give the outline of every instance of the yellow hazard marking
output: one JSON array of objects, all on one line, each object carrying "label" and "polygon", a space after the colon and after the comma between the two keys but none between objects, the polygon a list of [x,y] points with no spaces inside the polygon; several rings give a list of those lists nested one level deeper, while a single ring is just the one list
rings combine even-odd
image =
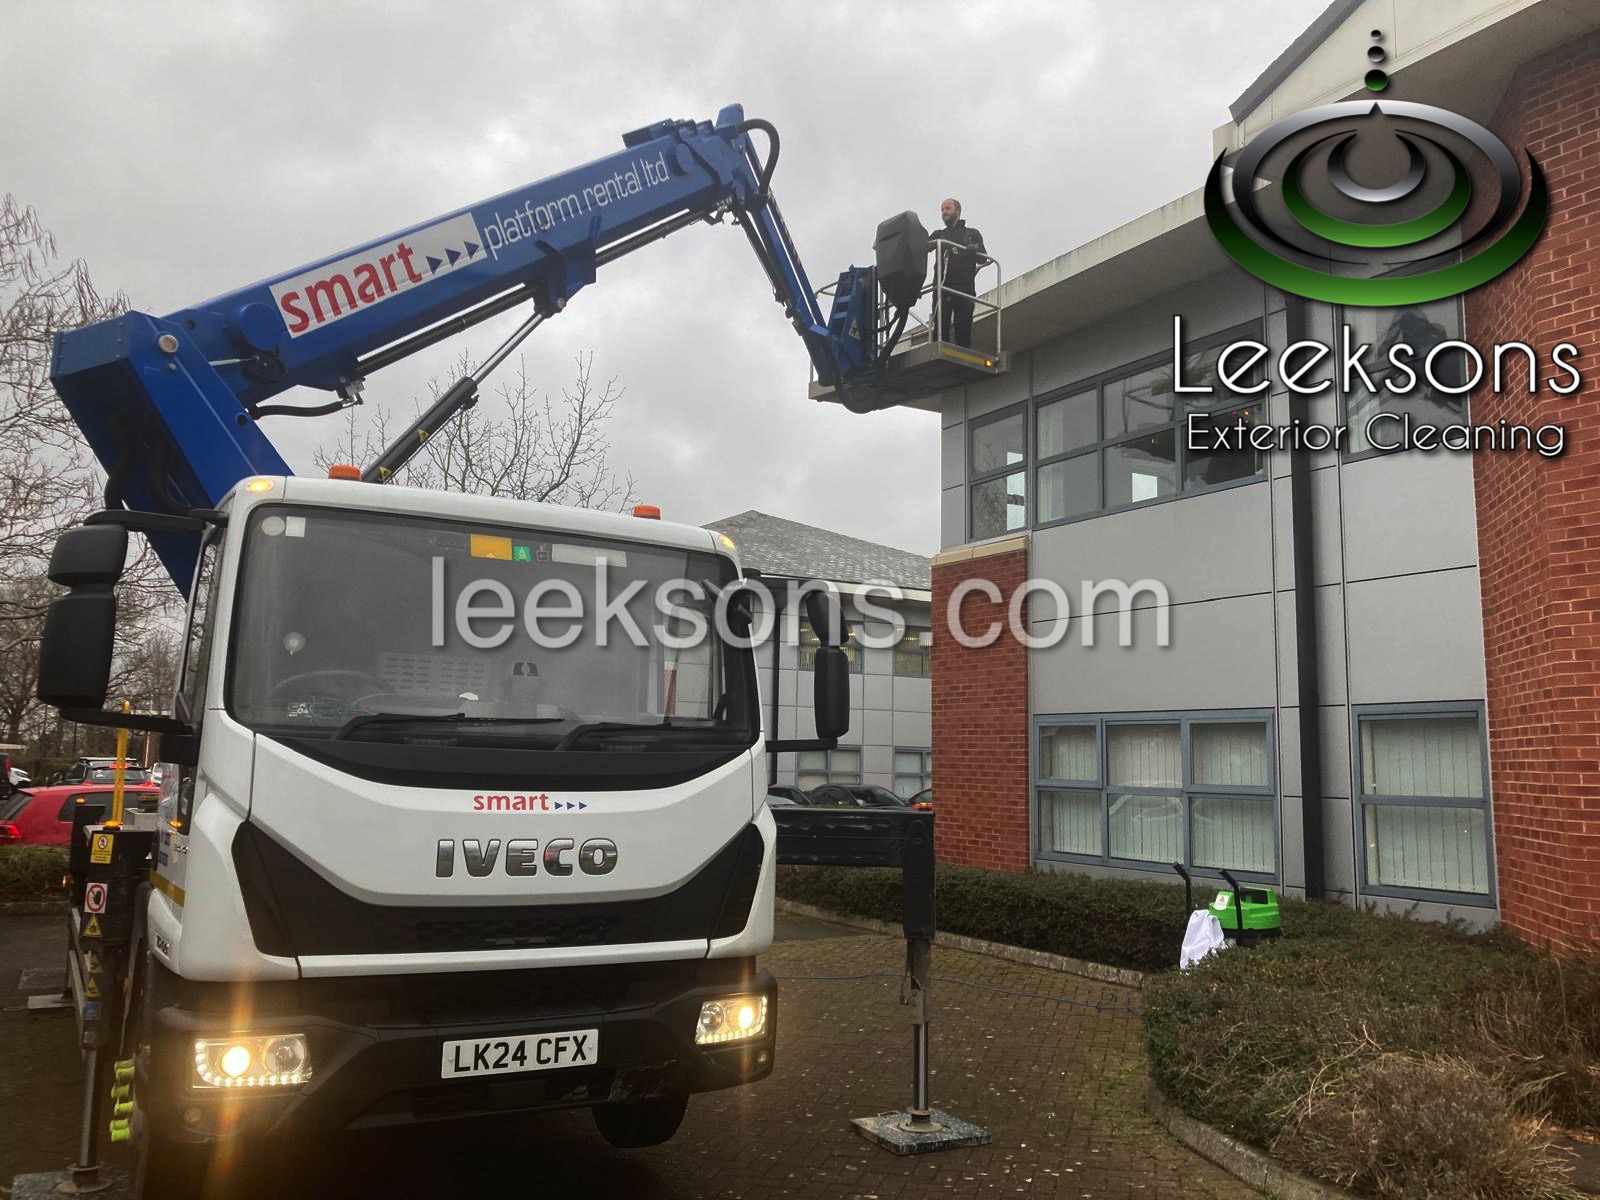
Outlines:
[{"label": "yellow hazard marking", "polygon": [[513,557],[513,543],[511,538],[473,533],[470,539],[470,552],[472,557],[512,561]]},{"label": "yellow hazard marking", "polygon": [[110,833],[97,833],[92,836],[91,845],[90,862],[94,864],[111,864],[112,858],[114,835]]},{"label": "yellow hazard marking", "polygon": [[97,916],[90,915],[82,930],[82,937],[98,938],[102,936]]},{"label": "yellow hazard marking", "polygon": [[93,975],[86,976],[84,991],[85,998],[96,999],[100,997],[100,990],[97,981]]},{"label": "yellow hazard marking", "polygon": [[185,890],[155,871],[151,871],[149,878],[153,887],[154,887],[179,907],[185,906],[186,894]]},{"label": "yellow hazard marking", "polygon": [[92,974],[97,974],[101,973],[103,969],[100,957],[96,952],[88,951],[85,955],[85,960],[86,970]]}]

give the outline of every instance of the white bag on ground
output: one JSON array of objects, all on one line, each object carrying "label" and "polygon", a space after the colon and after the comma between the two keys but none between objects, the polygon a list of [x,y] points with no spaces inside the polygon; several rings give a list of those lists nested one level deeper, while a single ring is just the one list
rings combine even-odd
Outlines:
[{"label": "white bag on ground", "polygon": [[1191,912],[1181,949],[1180,968],[1185,968],[1201,960],[1214,951],[1225,946],[1224,934],[1218,919],[1205,909]]}]

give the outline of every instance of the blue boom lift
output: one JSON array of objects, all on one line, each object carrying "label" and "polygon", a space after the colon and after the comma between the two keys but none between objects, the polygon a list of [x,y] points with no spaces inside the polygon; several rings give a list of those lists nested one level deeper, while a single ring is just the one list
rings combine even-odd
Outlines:
[{"label": "blue boom lift", "polygon": [[[731,218],[743,230],[787,316],[805,344],[819,385],[832,388],[857,412],[877,406],[872,391],[926,274],[926,252],[904,253],[922,231],[910,212],[892,220],[901,254],[889,270],[851,266],[839,276],[826,316],[807,277],[770,186],[780,147],[776,129],[733,104],[711,122],[665,120],[624,135],[621,152],[163,317],[136,312],[57,336],[51,377],[57,390],[108,473],[106,507],[175,514],[210,508],[244,476],[293,473],[257,425],[267,415],[323,416],[358,402],[362,386],[374,372],[489,318],[525,305],[530,317],[479,368],[456,383],[362,475],[370,483],[390,480],[431,434],[477,399],[480,382],[538,325],[562,309],[606,264],[689,225]],[[188,588],[196,555],[194,539],[152,529],[151,540],[179,588]],[[318,406],[269,402],[298,385],[334,393],[337,399]],[[768,141],[764,161],[751,141],[755,131]],[[878,287],[906,303],[880,306]]]}]

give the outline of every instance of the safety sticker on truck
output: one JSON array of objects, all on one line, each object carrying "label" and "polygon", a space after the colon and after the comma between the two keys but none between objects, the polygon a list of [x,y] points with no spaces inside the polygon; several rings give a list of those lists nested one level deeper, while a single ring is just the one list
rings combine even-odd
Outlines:
[{"label": "safety sticker on truck", "polygon": [[269,287],[290,337],[300,337],[453,271],[484,260],[481,237],[470,214],[462,214],[329,262],[319,264]]}]

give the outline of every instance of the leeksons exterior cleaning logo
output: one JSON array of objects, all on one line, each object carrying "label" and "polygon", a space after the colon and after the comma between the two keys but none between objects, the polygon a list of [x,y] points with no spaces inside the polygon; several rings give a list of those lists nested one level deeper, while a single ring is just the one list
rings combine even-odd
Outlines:
[{"label": "leeksons exterior cleaning logo", "polygon": [[[1381,307],[1420,304],[1462,293],[1502,274],[1533,247],[1548,215],[1548,191],[1538,162],[1524,150],[1530,172],[1525,205],[1519,163],[1504,142],[1477,122],[1440,107],[1394,100],[1362,100],[1314,107],[1274,123],[1245,146],[1233,167],[1234,216],[1223,197],[1223,157],[1216,159],[1203,195],[1207,220],[1220,245],[1240,266],[1275,287],[1311,299],[1344,305]],[[1346,163],[1352,149],[1365,150],[1370,173],[1382,170],[1382,160],[1404,158],[1405,165],[1394,181],[1371,187],[1354,180]],[[1494,184],[1493,208],[1469,230],[1462,225],[1475,193],[1467,162],[1488,164],[1478,177]],[[1257,194],[1258,177],[1279,180],[1271,214],[1264,213]],[[1377,93],[1388,86],[1387,74],[1375,66],[1365,77],[1368,88]],[[1375,44],[1367,54],[1375,65],[1388,56]],[[1404,273],[1380,278],[1361,277],[1400,268]]]},{"label": "leeksons exterior cleaning logo", "polygon": [[[1338,387],[1347,414],[1367,413],[1363,427],[1262,424],[1256,410],[1246,409],[1228,426],[1197,413],[1188,426],[1189,450],[1530,450],[1549,458],[1565,452],[1564,426],[1461,422],[1473,391],[1573,394],[1582,384],[1576,345],[1566,341],[1543,351],[1520,340],[1479,347],[1448,332],[1460,320],[1441,303],[1502,275],[1538,242],[1549,216],[1550,193],[1537,160],[1525,151],[1527,182],[1514,152],[1483,125],[1444,108],[1404,101],[1369,99],[1313,107],[1275,122],[1245,145],[1232,167],[1231,201],[1225,194],[1223,156],[1214,163],[1203,192],[1206,220],[1222,249],[1243,269],[1284,293],[1336,306],[1331,342],[1300,340],[1278,349],[1275,376],[1284,390],[1312,396]],[[1218,352],[1209,377],[1184,382],[1182,322],[1174,320],[1174,391],[1187,394],[1262,394],[1272,385],[1261,366],[1274,352],[1258,341],[1236,342]],[[1382,31],[1373,30],[1365,84],[1375,94],[1388,87]]]}]

